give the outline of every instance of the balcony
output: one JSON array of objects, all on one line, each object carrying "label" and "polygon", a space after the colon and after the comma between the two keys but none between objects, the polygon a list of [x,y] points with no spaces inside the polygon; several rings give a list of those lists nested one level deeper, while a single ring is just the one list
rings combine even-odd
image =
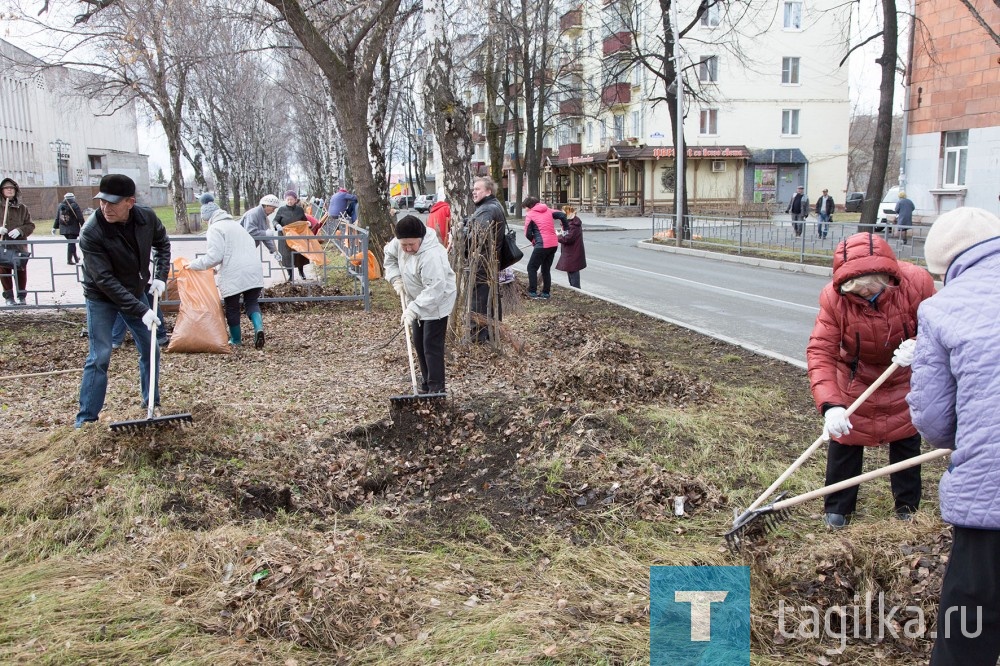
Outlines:
[{"label": "balcony", "polygon": [[582,30],[582,21],[583,15],[581,7],[567,12],[560,17],[560,29],[564,32],[568,32],[578,30]]},{"label": "balcony", "polygon": [[573,157],[577,157],[581,155],[581,143],[572,143],[559,146],[559,159],[567,159]]},{"label": "balcony", "polygon": [[480,132],[475,132],[475,131],[471,133],[471,137],[474,143],[482,143],[486,141],[486,137],[484,133]]},{"label": "balcony", "polygon": [[629,83],[620,82],[606,86],[602,91],[602,102],[605,106],[610,107],[627,104],[631,102],[631,87]]},{"label": "balcony", "polygon": [[579,116],[583,115],[583,100],[580,96],[576,98],[572,98],[561,101],[559,111],[562,116]]},{"label": "balcony", "polygon": [[472,114],[483,115],[485,112],[485,104],[483,101],[479,101],[472,104]]},{"label": "balcony", "polygon": [[605,57],[617,53],[631,49],[632,43],[630,32],[618,32],[611,35],[604,39],[603,44],[603,54]]},{"label": "balcony", "polygon": [[[507,122],[506,129],[507,133],[511,133],[515,131],[515,121],[512,119]],[[516,130],[520,132],[524,130],[524,118],[518,118],[517,121]]]},{"label": "balcony", "polygon": [[572,74],[576,74],[582,71],[583,67],[581,56],[577,54],[578,55],[568,55],[560,57],[559,66],[559,70],[560,76],[566,76]]}]

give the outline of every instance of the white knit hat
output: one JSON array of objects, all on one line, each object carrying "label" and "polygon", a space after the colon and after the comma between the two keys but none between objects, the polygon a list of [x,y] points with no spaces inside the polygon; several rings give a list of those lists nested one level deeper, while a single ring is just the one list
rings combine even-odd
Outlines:
[{"label": "white knit hat", "polygon": [[268,194],[261,198],[259,202],[260,205],[265,206],[275,207],[275,208],[279,207],[283,204],[276,196],[272,194]]},{"label": "white knit hat", "polygon": [[1000,235],[1000,218],[984,209],[972,207],[960,207],[941,215],[933,224],[926,238],[925,247],[925,257],[928,269],[933,274],[944,275],[956,257],[974,245]]}]

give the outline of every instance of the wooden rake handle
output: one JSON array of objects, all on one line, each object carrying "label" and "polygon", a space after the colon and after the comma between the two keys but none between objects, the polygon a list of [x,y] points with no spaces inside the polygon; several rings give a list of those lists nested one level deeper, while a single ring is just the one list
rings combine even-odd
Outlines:
[{"label": "wooden rake handle", "polygon": [[[827,439],[824,432],[751,504],[741,517],[747,515],[757,508],[799,468]],[[893,363],[845,410],[847,418],[853,414],[867,398],[885,382],[900,365]]]},{"label": "wooden rake handle", "polygon": [[810,500],[828,495],[847,488],[859,485],[866,481],[884,476],[950,455],[952,451],[951,449],[938,449],[931,451],[848,479],[789,499],[777,502],[770,509],[778,511],[802,504]]}]

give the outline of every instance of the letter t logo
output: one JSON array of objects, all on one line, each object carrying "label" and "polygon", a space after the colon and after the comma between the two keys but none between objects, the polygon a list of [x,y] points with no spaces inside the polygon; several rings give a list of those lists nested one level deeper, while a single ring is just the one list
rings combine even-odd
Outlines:
[{"label": "letter t logo", "polygon": [[728,591],[686,591],[676,590],[674,597],[675,602],[682,603],[691,603],[691,635],[690,640],[694,642],[706,642],[711,640],[711,603],[724,601],[728,595]]}]

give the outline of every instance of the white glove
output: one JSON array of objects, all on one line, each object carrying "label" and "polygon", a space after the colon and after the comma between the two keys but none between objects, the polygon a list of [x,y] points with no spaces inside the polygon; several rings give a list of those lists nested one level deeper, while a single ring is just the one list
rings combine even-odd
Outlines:
[{"label": "white glove", "polygon": [[20,237],[21,235],[19,229],[14,229],[8,232],[8,237],[11,239],[16,239]]},{"label": "white glove", "polygon": [[832,438],[838,438],[847,435],[853,427],[846,414],[847,410],[843,407],[833,407],[825,411],[824,438],[828,440]]},{"label": "white glove", "polygon": [[59,230],[57,228],[53,228],[51,231],[52,236],[53,235],[57,235],[59,234]]},{"label": "white glove", "polygon": [[164,281],[154,278],[148,292],[151,295],[155,295],[162,296],[165,292],[166,286]]},{"label": "white glove", "polygon": [[416,311],[408,307],[403,312],[401,319],[401,324],[404,326],[408,326],[412,327],[414,325],[418,318]]},{"label": "white glove", "polygon": [[155,330],[157,326],[159,326],[161,322],[160,321],[152,310],[147,310],[147,312],[143,315],[142,320],[143,324],[151,331]]},{"label": "white glove", "polygon": [[0,226],[0,235],[3,235],[8,233],[8,231],[6,227],[4,226]]},{"label": "white glove", "polygon": [[265,236],[269,236],[272,237],[277,236],[277,231],[273,228],[269,228],[265,230]]},{"label": "white glove", "polygon": [[916,340],[911,338],[903,341],[895,351],[892,360],[893,362],[901,367],[906,367],[910,366],[913,360],[915,350]]},{"label": "white glove", "polygon": [[282,259],[280,253],[276,252],[272,254],[272,258],[280,265],[282,263]]},{"label": "white glove", "polygon": [[391,283],[393,287],[397,294],[402,297],[405,294],[402,279],[397,277]]}]

